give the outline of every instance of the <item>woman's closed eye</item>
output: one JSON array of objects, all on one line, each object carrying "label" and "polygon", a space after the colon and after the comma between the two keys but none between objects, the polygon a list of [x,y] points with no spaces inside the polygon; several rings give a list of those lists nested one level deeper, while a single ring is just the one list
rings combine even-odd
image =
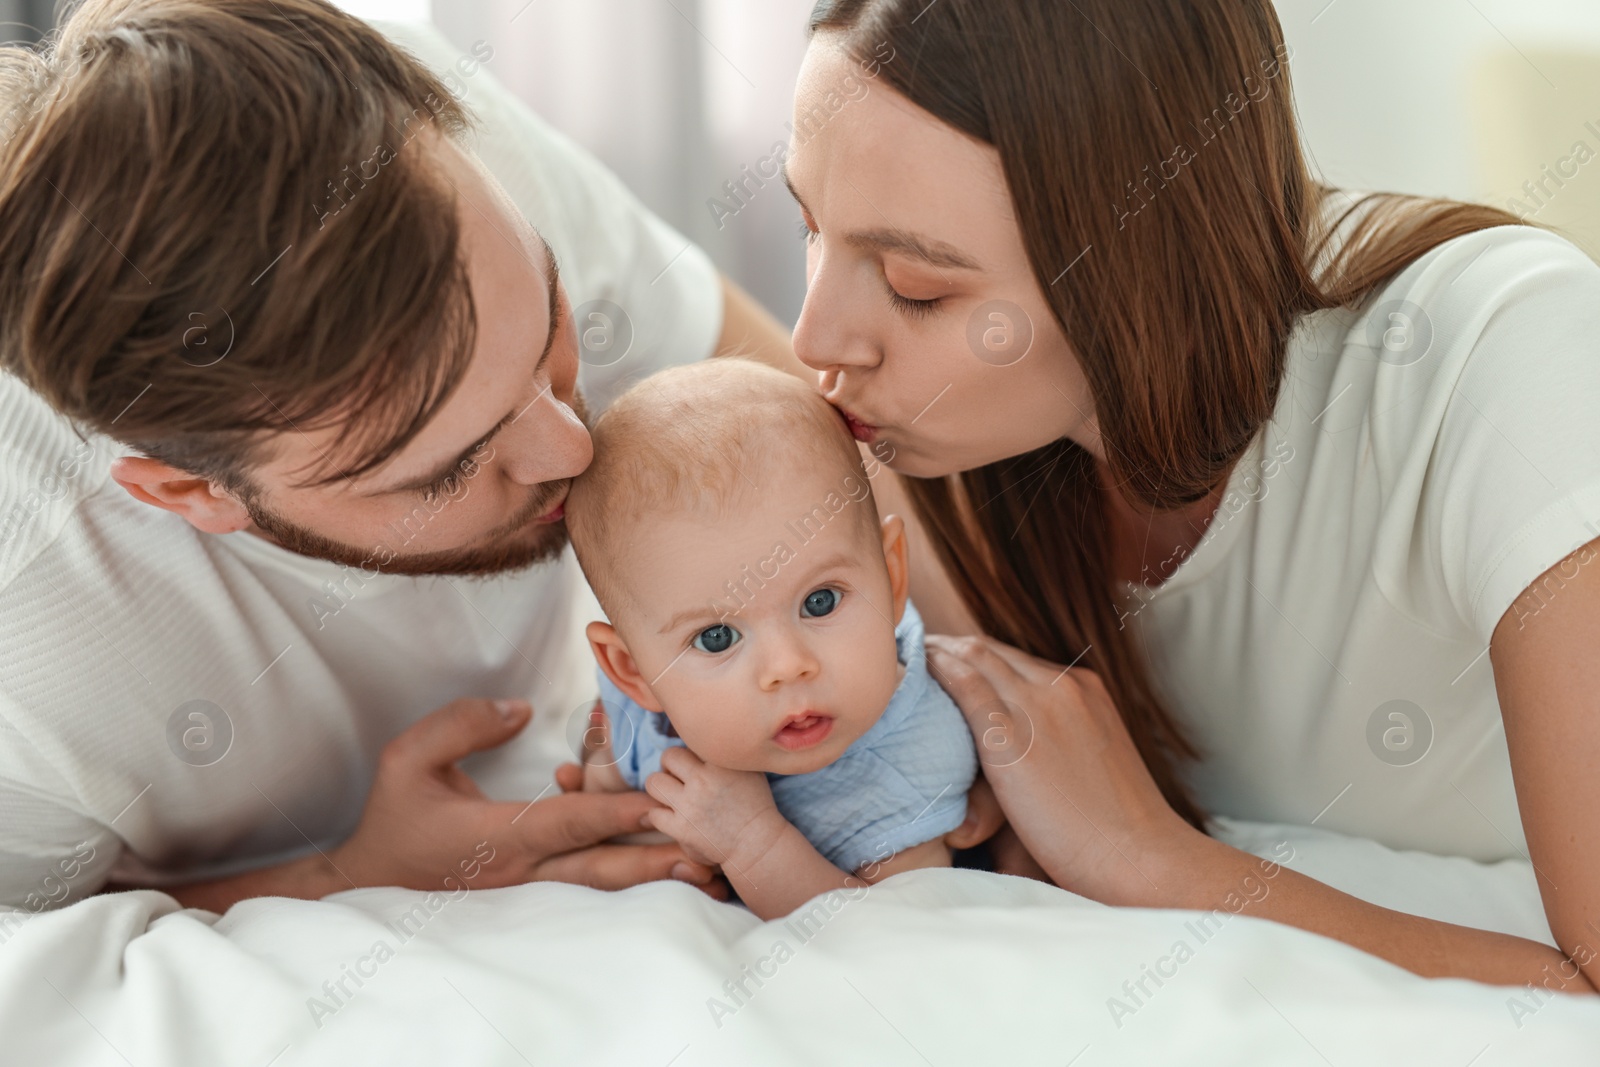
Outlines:
[{"label": "woman's closed eye", "polygon": [[940,298],[922,300],[914,299],[904,296],[890,286],[888,290],[889,302],[895,309],[910,318],[921,318],[931,315],[938,310],[942,302]]},{"label": "woman's closed eye", "polygon": [[719,654],[731,648],[742,636],[738,631],[724,624],[719,624],[701,631],[693,637],[692,646],[700,651],[712,654]]}]

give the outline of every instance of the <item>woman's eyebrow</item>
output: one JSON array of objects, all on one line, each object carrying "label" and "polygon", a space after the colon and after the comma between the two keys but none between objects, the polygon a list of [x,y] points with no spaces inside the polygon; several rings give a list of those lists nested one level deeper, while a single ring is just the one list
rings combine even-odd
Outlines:
[{"label": "woman's eyebrow", "polygon": [[[897,253],[919,259],[937,268],[977,271],[984,269],[973,259],[950,243],[887,227],[847,233],[844,240],[855,246],[875,251]],[[796,190],[785,162],[781,171],[784,183],[798,204],[810,215],[810,210]]]},{"label": "woman's eyebrow", "polygon": [[873,229],[848,233],[844,238],[850,244],[882,252],[893,252],[911,256],[924,261],[935,267],[975,271],[983,269],[978,263],[950,244],[894,229]]}]

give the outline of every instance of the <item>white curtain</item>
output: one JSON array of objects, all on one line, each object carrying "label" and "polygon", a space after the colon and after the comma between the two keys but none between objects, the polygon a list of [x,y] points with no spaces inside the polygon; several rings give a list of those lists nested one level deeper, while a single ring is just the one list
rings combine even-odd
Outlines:
[{"label": "white curtain", "polygon": [[[756,187],[742,172],[769,158],[774,143],[787,141],[792,89],[806,43],[805,24],[815,0],[332,0],[355,15],[399,21],[432,21],[465,53],[481,40],[495,49],[489,68],[545,118],[605,161],[651,208],[707,250],[720,267],[791,326],[804,296],[803,247],[797,237],[798,212],[778,178]],[[0,0],[0,40],[34,41],[49,28],[65,0]],[[745,184],[739,200],[730,200],[723,184],[738,179]]]},{"label": "white curtain", "polygon": [[[729,199],[723,186],[769,155],[774,142],[787,142],[793,84],[806,44],[805,24],[814,0],[434,0],[433,17],[440,29],[464,52],[481,39],[496,50],[489,68],[545,118],[605,161],[652,209],[707,250],[726,273],[747,288],[776,315],[792,325],[804,294],[803,247],[797,236],[798,212],[779,178],[759,187],[747,183],[742,205]],[[712,210],[716,200],[739,207],[737,214]]]}]

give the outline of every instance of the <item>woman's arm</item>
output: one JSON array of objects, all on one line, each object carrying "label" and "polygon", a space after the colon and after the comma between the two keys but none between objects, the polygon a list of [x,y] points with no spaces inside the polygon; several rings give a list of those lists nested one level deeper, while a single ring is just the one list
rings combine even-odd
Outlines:
[{"label": "woman's arm", "polygon": [[[1215,909],[1269,919],[1341,941],[1426,977],[1460,977],[1498,985],[1536,985],[1553,991],[1594,992],[1595,987],[1574,959],[1557,950],[1534,941],[1409,915],[1368,903],[1301,874],[1280,867],[1268,883],[1259,858],[1193,832],[1187,844],[1150,858],[1145,870],[1164,890],[1145,884],[1141,900],[1120,901],[1148,906]],[[1268,888],[1251,893],[1258,883]]]},{"label": "woman's arm", "polygon": [[1553,932],[1563,952],[1528,940],[1411,916],[1369,904],[1302,875],[1276,868],[1265,893],[1249,889],[1263,883],[1262,860],[1195,832],[1165,805],[1098,678],[1083,670],[1064,671],[990,639],[929,637],[930,665],[969,717],[988,779],[1019,837],[1058,885],[1109,904],[1241,911],[1337,939],[1420,974],[1583,993],[1600,989],[1600,780],[1600,718],[1591,709],[1600,693],[1600,545],[1599,541],[1553,570],[1535,587],[1549,590],[1536,617],[1515,608],[1500,622],[1491,647],[1522,815]]},{"label": "woman's arm", "polygon": [[1590,985],[1600,990],[1600,543],[1597,539],[1544,574],[1503,616],[1493,635],[1490,652],[1522,821],[1547,916],[1555,939],[1578,966]]}]

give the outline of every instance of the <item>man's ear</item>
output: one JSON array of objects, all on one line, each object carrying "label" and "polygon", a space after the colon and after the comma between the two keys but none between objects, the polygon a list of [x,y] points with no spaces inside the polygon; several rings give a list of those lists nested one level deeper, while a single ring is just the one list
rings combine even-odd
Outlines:
[{"label": "man's ear", "polygon": [[595,621],[588,624],[586,633],[596,660],[613,683],[638,705],[648,711],[661,712],[664,708],[643,677],[635,660],[613,626],[605,622]]},{"label": "man's ear", "polygon": [[252,526],[252,521],[247,511],[238,500],[215,483],[182,471],[162,462],[142,456],[126,456],[112,460],[110,476],[131,495],[142,502],[175,513],[203,532],[218,534],[230,533]]},{"label": "man's ear", "polygon": [[881,519],[881,528],[884,556],[887,567],[893,608],[893,619],[897,626],[901,620],[908,597],[909,581],[908,541],[903,520],[900,516],[891,514]]}]

